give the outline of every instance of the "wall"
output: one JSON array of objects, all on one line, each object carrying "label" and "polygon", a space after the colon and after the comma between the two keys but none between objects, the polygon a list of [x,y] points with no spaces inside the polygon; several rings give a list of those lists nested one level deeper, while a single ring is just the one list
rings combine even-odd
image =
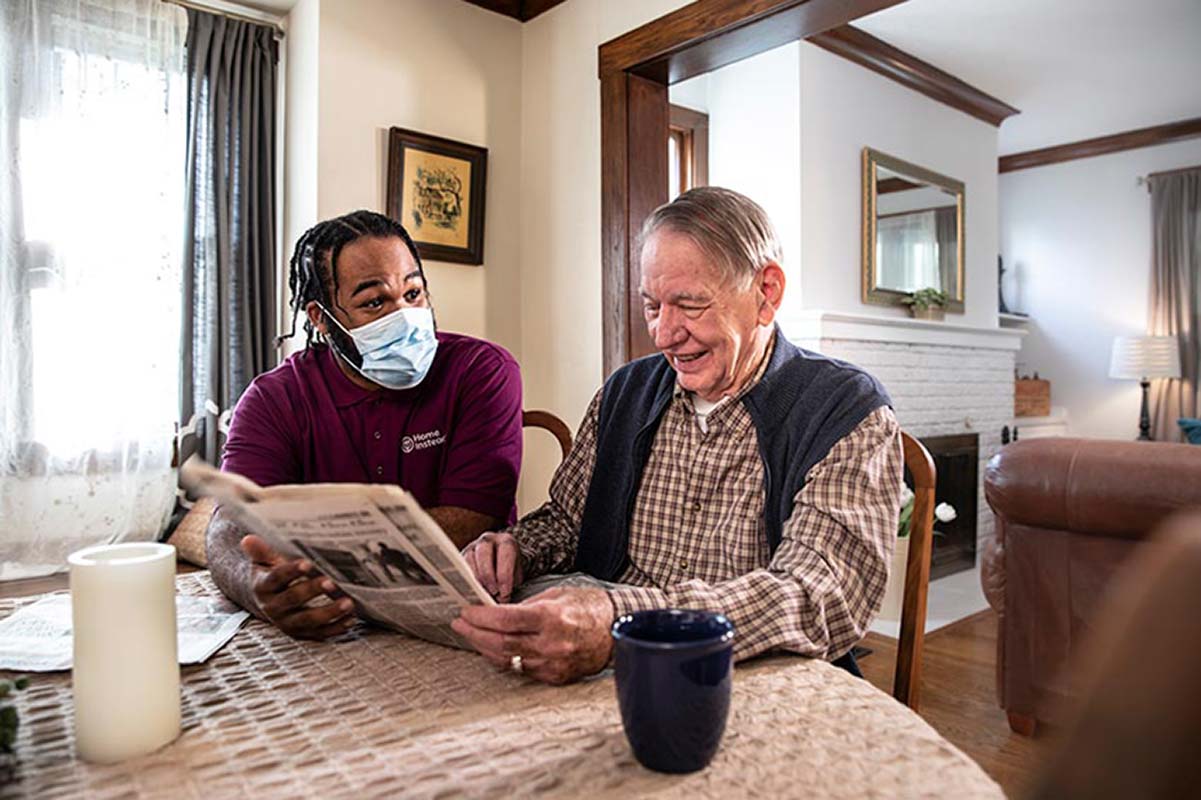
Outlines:
[{"label": "wall", "polygon": [[[439,327],[489,339],[507,348],[522,364],[527,387],[531,380],[522,356],[523,314],[521,244],[522,25],[516,20],[464,3],[416,0],[299,0],[289,16],[285,236],[288,254],[300,234],[317,221],[360,208],[386,210],[387,130],[395,125],[488,148],[484,262],[479,266],[425,262]],[[528,495],[527,485],[546,489],[554,444],[535,434],[526,437],[530,453],[550,466],[523,472],[521,497]],[[539,496],[537,491],[519,503],[522,509],[532,508]]]},{"label": "wall", "polygon": [[[298,0],[287,18],[288,28],[284,43],[286,50],[284,85],[286,94],[283,167],[284,173],[284,223],[280,281],[281,297],[282,333],[291,325],[291,313],[288,307],[288,268],[293,246],[301,235],[318,220],[318,204],[317,200],[319,32],[320,0]],[[285,341],[284,356],[303,346],[303,337]]]},{"label": "wall", "polygon": [[672,104],[684,107],[707,114],[709,110],[709,77],[711,73],[702,73],[702,74],[684,81],[669,86],[669,99]]},{"label": "wall", "polygon": [[802,308],[893,316],[906,316],[905,309],[864,305],[861,301],[861,150],[866,146],[965,182],[966,261],[965,314],[948,316],[948,322],[976,327],[997,327],[997,128],[905,88],[892,81],[812,45],[800,45]]},{"label": "wall", "polygon": [[395,125],[489,148],[484,262],[481,267],[430,262],[426,268],[440,327],[494,340],[521,358],[521,264],[519,259],[521,98],[521,24],[515,20],[460,2],[433,3],[422,0],[327,0],[320,5],[317,164],[317,218],[325,219],[360,207],[384,211],[388,128]]},{"label": "wall", "polygon": [[772,219],[781,243],[787,283],[782,314],[787,315],[801,303],[801,150],[800,43],[791,43],[717,70],[708,75],[709,143],[709,183],[739,191],[759,203]]},{"label": "wall", "polygon": [[1067,408],[1072,436],[1126,439],[1136,436],[1141,393],[1137,383],[1107,378],[1113,337],[1142,334],[1146,331],[1150,264],[1150,200],[1146,187],[1135,183],[1139,175],[1201,163],[1201,139],[1186,141],[1008,173],[1000,177],[1001,252],[1006,265],[1005,296],[1010,309],[1030,313],[1029,331],[1018,358],[1020,368],[1051,380],[1053,404]]},{"label": "wall", "polygon": [[[562,417],[574,432],[602,379],[601,342],[601,308],[600,111],[597,49],[602,43],[685,4],[686,0],[648,0],[636,3],[605,0],[570,0],[522,25],[521,225],[522,303],[522,362],[527,408],[544,408]],[[549,445],[527,450],[523,472],[547,476],[558,462],[558,451]],[[545,492],[523,486],[518,507],[531,508]]]},{"label": "wall", "polygon": [[[545,408],[564,418],[574,430],[601,379],[600,117],[596,51],[600,44],[685,4],[687,0],[610,3],[606,0],[571,0],[525,24],[462,2],[418,0],[299,0],[288,22],[303,35],[289,38],[289,82],[304,98],[289,110],[287,247],[314,221],[358,208],[384,209],[388,127],[400,126],[485,146],[490,153],[484,266],[480,267],[430,263],[428,271],[441,327],[493,339],[510,350],[522,365],[526,408]],[[519,505],[524,511],[540,503],[559,456],[552,439],[537,432],[529,434]]]}]

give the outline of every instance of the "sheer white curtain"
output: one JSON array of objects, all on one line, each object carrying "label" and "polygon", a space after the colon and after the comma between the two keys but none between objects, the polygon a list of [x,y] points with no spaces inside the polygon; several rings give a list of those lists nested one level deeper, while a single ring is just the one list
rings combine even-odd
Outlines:
[{"label": "sheer white curtain", "polygon": [[187,16],[181,8],[155,0],[4,0],[0,14],[0,158],[0,361],[0,580],[62,570],[67,552],[89,544],[156,537],[165,523],[174,497],[175,478],[170,463],[179,396],[179,346],[186,112],[185,47]]},{"label": "sheer white curtain", "polygon": [[878,285],[903,291],[914,291],[929,287],[940,288],[939,254],[935,213],[928,211],[881,217],[877,219],[877,260],[879,275]]}]

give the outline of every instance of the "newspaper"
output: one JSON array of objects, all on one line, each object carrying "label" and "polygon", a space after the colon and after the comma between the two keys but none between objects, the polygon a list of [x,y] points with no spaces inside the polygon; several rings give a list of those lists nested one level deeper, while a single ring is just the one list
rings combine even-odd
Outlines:
[{"label": "newspaper", "polygon": [[[44,672],[68,670],[72,667],[73,650],[71,598],[68,592],[52,594],[21,608],[0,623],[0,669],[22,672]],[[230,640],[249,615],[224,599],[176,595],[178,658],[181,665],[202,663]]]},{"label": "newspaper", "polygon": [[261,488],[241,476],[221,472],[193,456],[181,469],[181,483],[195,493],[212,495],[246,531],[258,535],[279,552],[290,557],[308,559],[344,593],[356,602],[360,614],[382,625],[431,642],[464,649],[472,648],[449,627],[463,605],[496,605],[495,600],[485,590],[450,539],[409,493],[391,484],[324,484],[290,485]]}]

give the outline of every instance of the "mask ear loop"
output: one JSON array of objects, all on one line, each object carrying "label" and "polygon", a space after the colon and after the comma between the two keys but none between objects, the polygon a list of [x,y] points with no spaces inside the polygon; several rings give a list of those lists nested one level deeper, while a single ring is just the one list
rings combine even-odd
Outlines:
[{"label": "mask ear loop", "polygon": [[328,321],[332,322],[344,333],[348,336],[350,336],[350,331],[344,327],[320,301],[313,301],[325,315]]},{"label": "mask ear loop", "polygon": [[352,335],[320,301],[314,301],[324,314],[327,320],[333,323],[343,335],[344,343],[355,349],[352,357],[339,342],[340,337],[331,334],[327,334],[328,343],[339,356],[348,363],[358,372],[362,375],[362,356],[354,345]]}]

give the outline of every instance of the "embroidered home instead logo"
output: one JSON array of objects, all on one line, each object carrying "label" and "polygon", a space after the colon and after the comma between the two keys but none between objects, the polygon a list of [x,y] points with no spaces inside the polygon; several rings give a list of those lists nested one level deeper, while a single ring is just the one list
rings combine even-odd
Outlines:
[{"label": "embroidered home instead logo", "polygon": [[439,430],[435,430],[419,434],[403,436],[401,442],[401,449],[403,454],[408,454],[416,450],[422,450],[441,445],[445,442],[447,437]]}]

